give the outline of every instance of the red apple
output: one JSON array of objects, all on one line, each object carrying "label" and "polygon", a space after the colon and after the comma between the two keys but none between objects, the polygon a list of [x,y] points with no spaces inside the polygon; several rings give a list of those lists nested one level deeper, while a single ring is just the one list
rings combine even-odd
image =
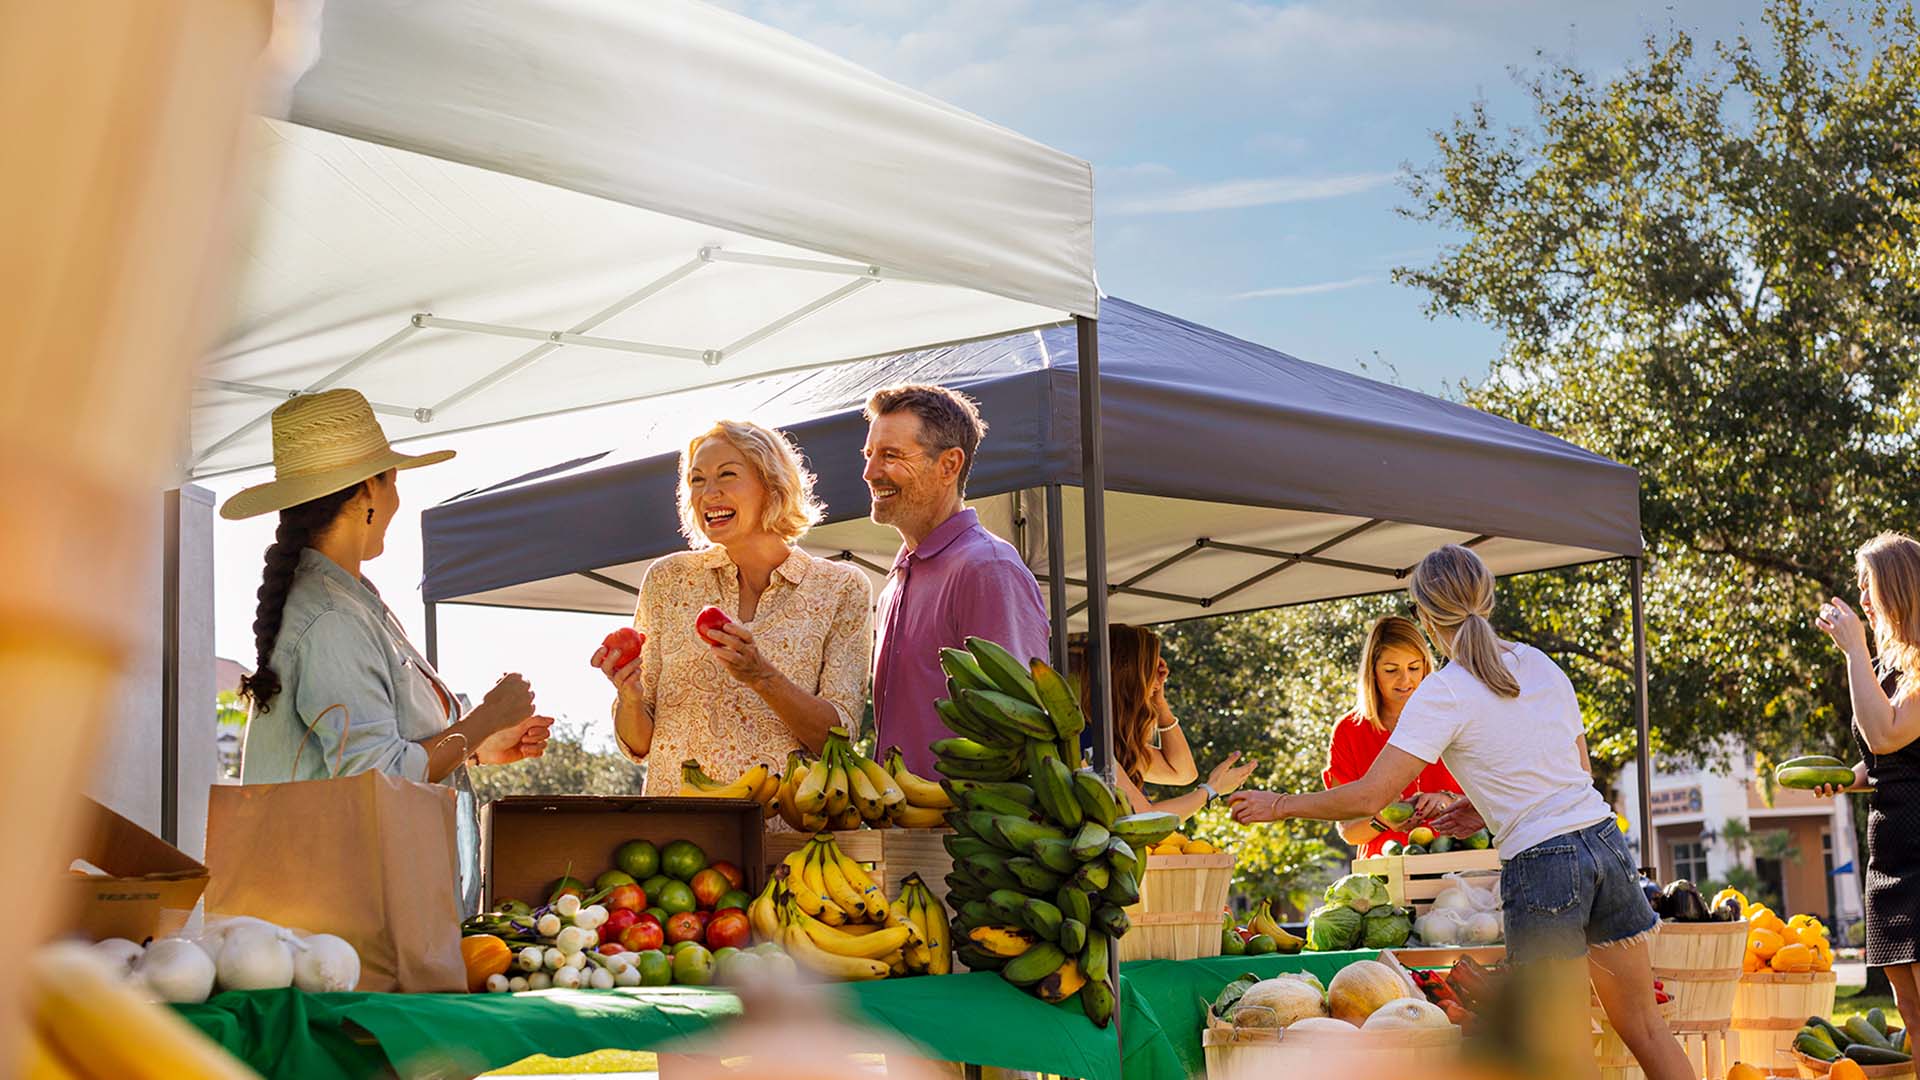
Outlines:
[{"label": "red apple", "polygon": [[721,898],[735,887],[725,875],[715,867],[708,867],[695,875],[690,883],[698,907],[702,909],[712,909]]},{"label": "red apple", "polygon": [[699,942],[704,933],[704,925],[694,912],[672,915],[667,922],[666,933],[669,944],[677,944],[690,941]]},{"label": "red apple", "polygon": [[601,956],[610,956],[622,954],[626,951],[618,942],[603,942],[596,950]]},{"label": "red apple", "polygon": [[641,916],[634,911],[622,909],[610,912],[606,922],[601,925],[597,931],[599,940],[602,944],[618,942],[625,930],[636,923]]},{"label": "red apple", "polygon": [[644,911],[648,906],[648,899],[643,889],[638,884],[623,884],[615,887],[602,902],[611,911],[627,911],[637,913]]},{"label": "red apple", "polygon": [[751,944],[752,931],[750,923],[745,913],[734,909],[729,909],[714,916],[706,928],[707,946],[716,949],[727,947],[746,948]]},{"label": "red apple", "polygon": [[741,869],[733,863],[723,860],[712,863],[709,868],[718,872],[725,876],[729,883],[731,889],[739,890],[745,888],[745,880]]},{"label": "red apple", "polygon": [[644,914],[637,917],[636,921],[621,933],[619,942],[625,950],[636,952],[661,949],[665,941],[665,934],[660,920],[649,914]]},{"label": "red apple", "polygon": [[734,621],[724,610],[716,606],[705,607],[696,617],[695,624],[696,633],[709,645],[717,645],[721,642],[714,635],[719,629]]}]

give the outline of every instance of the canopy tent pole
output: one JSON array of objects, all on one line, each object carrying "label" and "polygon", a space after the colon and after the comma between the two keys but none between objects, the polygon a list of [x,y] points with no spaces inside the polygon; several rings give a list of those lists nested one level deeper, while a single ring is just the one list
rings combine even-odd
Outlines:
[{"label": "canopy tent pole", "polygon": [[437,603],[430,601],[424,602],[425,655],[429,664],[437,671],[439,666],[437,632]]},{"label": "canopy tent pole", "polygon": [[161,604],[161,641],[160,836],[169,844],[179,845],[181,710],[181,636],[180,632],[181,580],[180,548],[181,532],[180,505],[181,491],[174,487],[162,495],[163,515]]},{"label": "canopy tent pole", "polygon": [[1649,682],[1643,590],[1644,556],[1630,559],[1634,648],[1635,707],[1637,727],[1637,744],[1636,761],[1638,788],[1640,843],[1640,855],[1643,868],[1654,868],[1651,791]]},{"label": "canopy tent pole", "polygon": [[1051,618],[1051,662],[1055,669],[1065,675],[1068,671],[1068,638],[1069,634],[1064,519],[1063,487],[1057,483],[1045,485],[1045,517],[1047,537],[1048,585],[1048,608]]},{"label": "canopy tent pole", "polygon": [[[1111,666],[1108,629],[1108,606],[1104,498],[1105,492],[1100,395],[1097,321],[1076,315],[1082,464],[1082,479],[1088,625],[1085,652],[1089,692],[1084,706],[1097,734],[1093,741],[1094,767],[1113,783],[1117,777],[1110,698]],[[1118,996],[1120,981],[1119,950],[1109,953],[1109,978],[1116,997],[1112,1019],[1117,1046],[1123,1049],[1122,1020]],[[1049,586],[1057,596],[1064,586],[1064,574],[1055,572]],[[1056,625],[1063,615],[1055,614]]]}]

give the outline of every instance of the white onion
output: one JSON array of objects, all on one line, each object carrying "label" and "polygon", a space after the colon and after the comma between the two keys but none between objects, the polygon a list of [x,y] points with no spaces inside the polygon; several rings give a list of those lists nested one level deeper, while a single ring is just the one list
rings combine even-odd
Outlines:
[{"label": "white onion", "polygon": [[502,974],[497,974],[490,975],[486,983],[486,990],[490,993],[506,993],[510,991],[510,980]]},{"label": "white onion", "polygon": [[242,925],[226,932],[216,962],[217,982],[223,989],[234,990],[280,989],[292,985],[294,970],[293,952],[282,938],[280,930]]},{"label": "white onion", "polygon": [[564,968],[554,974],[552,978],[552,984],[554,988],[563,989],[578,989],[581,984],[581,977],[579,971],[571,968]]},{"label": "white onion", "polygon": [[562,928],[563,924],[560,917],[556,914],[549,912],[539,918],[536,924],[536,929],[539,935],[544,938],[553,938],[557,936]]},{"label": "white onion", "polygon": [[615,980],[611,972],[602,968],[595,968],[590,975],[590,984],[593,989],[606,990],[614,988]]},{"label": "white onion", "polygon": [[541,970],[544,965],[545,957],[544,950],[537,946],[529,946],[520,950],[516,957],[516,965],[519,970],[525,973],[531,973]]},{"label": "white onion", "polygon": [[554,902],[553,909],[561,918],[570,919],[577,915],[582,908],[582,904],[579,897],[571,893],[565,893]]},{"label": "white onion", "polygon": [[515,975],[509,981],[509,992],[514,993],[522,993],[529,990],[530,986],[528,977]]},{"label": "white onion", "polygon": [[143,946],[124,938],[110,938],[94,943],[91,947],[94,953],[106,961],[117,977],[125,978],[131,974],[144,952]]},{"label": "white onion", "polygon": [[568,965],[568,958],[566,954],[556,947],[547,947],[543,954],[543,965],[549,972],[556,971]]},{"label": "white onion", "polygon": [[598,904],[582,907],[574,918],[574,925],[589,931],[595,930],[605,923],[609,917],[610,913],[605,907]]},{"label": "white onion", "polygon": [[628,965],[620,968],[614,976],[615,985],[619,987],[637,987],[641,985],[642,978],[636,966]]},{"label": "white onion", "polygon": [[302,991],[313,993],[351,991],[357,986],[360,976],[360,959],[354,947],[342,938],[328,934],[315,934],[301,940],[294,967],[294,985]]},{"label": "white onion", "polygon": [[559,951],[568,956],[580,953],[597,941],[597,935],[591,930],[576,926],[563,928],[556,937],[555,944]]},{"label": "white onion", "polygon": [[167,938],[155,942],[146,949],[134,972],[160,1000],[177,1004],[195,1004],[203,1002],[210,996],[216,979],[216,964],[201,946],[185,938]]},{"label": "white onion", "polygon": [[528,976],[529,989],[535,991],[546,990],[552,986],[552,977],[545,971],[534,973]]}]

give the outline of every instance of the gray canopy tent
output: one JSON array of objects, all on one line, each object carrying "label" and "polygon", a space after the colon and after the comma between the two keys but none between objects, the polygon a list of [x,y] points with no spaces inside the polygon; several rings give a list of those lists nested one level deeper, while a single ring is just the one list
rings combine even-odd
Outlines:
[{"label": "gray canopy tent", "polygon": [[[815,554],[853,561],[879,578],[891,565],[899,544],[893,530],[870,523],[859,454],[866,430],[858,405],[871,388],[905,381],[944,382],[976,397],[991,428],[969,480],[969,500],[990,527],[1016,544],[1049,594],[1057,661],[1070,628],[1106,623],[1089,605],[1084,536],[1066,526],[1083,502],[1083,460],[1104,462],[1110,616],[1115,621],[1152,623],[1369,594],[1400,588],[1414,562],[1448,541],[1471,545],[1501,576],[1622,558],[1632,571],[1643,860],[1647,861],[1647,707],[1637,475],[1634,470],[1529,428],[1460,405],[1315,365],[1110,296],[1102,301],[1098,382],[1105,447],[1083,446],[1078,345],[1074,327],[1062,327],[888,357],[738,388],[722,411],[786,424],[815,469],[828,516],[803,542]],[[554,465],[450,500],[422,515],[430,640],[439,604],[471,604],[628,615],[649,561],[685,547],[675,512],[677,454],[604,455]]]}]

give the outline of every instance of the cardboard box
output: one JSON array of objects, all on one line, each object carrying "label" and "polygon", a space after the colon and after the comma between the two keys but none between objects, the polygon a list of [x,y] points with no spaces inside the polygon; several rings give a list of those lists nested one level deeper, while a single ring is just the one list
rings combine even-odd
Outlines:
[{"label": "cardboard box", "polygon": [[107,872],[107,877],[69,873],[66,885],[75,915],[67,928],[96,940],[117,937],[139,942],[179,930],[208,884],[207,867],[141,827],[95,801],[87,799],[88,822],[75,856]]},{"label": "cardboard box", "polygon": [[763,811],[753,800],[680,797],[512,796],[491,801],[483,809],[481,819],[483,902],[489,910],[502,900],[517,899],[539,905],[553,882],[566,873],[589,884],[613,865],[613,852],[627,840],[644,839],[662,848],[680,838],[698,844],[710,862],[726,860],[741,868],[752,894],[764,885]]}]

